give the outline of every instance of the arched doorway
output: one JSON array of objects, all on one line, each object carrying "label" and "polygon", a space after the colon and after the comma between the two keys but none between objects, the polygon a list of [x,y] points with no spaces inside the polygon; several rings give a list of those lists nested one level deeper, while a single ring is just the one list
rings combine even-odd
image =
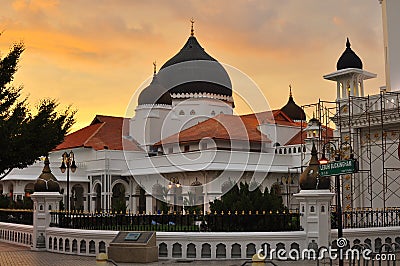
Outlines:
[{"label": "arched doorway", "polygon": [[125,213],[127,208],[125,196],[125,187],[122,183],[118,183],[114,185],[112,189],[112,207],[111,205],[112,210],[118,212],[118,213],[121,212]]},{"label": "arched doorway", "polygon": [[83,199],[84,190],[82,186],[83,185],[77,184],[73,186],[71,192],[72,192],[72,196],[71,209],[74,210],[84,210]]},{"label": "arched doorway", "polygon": [[94,187],[95,197],[95,211],[97,212],[101,212],[101,185],[102,184],[98,183],[97,184],[96,183]]},{"label": "arched doorway", "polygon": [[33,192],[34,194],[34,185],[33,183],[29,183],[25,186],[24,190],[24,194],[25,193],[22,201],[22,205],[21,207],[25,209],[33,209],[33,202],[30,197]]},{"label": "arched doorway", "polygon": [[186,210],[190,212],[196,211],[197,213],[204,210],[204,202],[203,187],[201,182],[197,180],[197,177],[195,181],[191,183],[191,186],[188,193],[188,198],[187,202],[187,206]]},{"label": "arched doorway", "polygon": [[164,213],[168,212],[168,207],[166,203],[167,194],[168,192],[165,187],[157,183],[153,186],[152,190],[153,204],[153,212],[158,213],[164,212]]},{"label": "arched doorway", "polygon": [[34,185],[33,183],[29,183],[25,186],[24,190],[25,194],[24,197],[30,197],[30,196],[34,191]]}]

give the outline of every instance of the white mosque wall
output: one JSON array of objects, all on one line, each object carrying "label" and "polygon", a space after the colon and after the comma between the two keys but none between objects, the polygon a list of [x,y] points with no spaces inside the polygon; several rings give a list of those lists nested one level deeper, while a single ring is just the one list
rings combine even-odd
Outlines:
[{"label": "white mosque wall", "polygon": [[279,143],[280,145],[284,145],[298,133],[299,133],[299,127],[288,126],[275,124],[262,124],[258,126],[259,131],[268,137],[272,142],[272,144]]},{"label": "white mosque wall", "polygon": [[161,140],[164,129],[167,125],[165,118],[170,114],[171,110],[171,106],[167,105],[139,105],[136,109],[135,116],[130,120],[129,131],[130,136],[138,142],[144,149],[149,150],[149,146]]},{"label": "white mosque wall", "polygon": [[233,110],[230,104],[228,104],[225,102],[217,99],[207,98],[191,98],[187,99],[173,99],[172,107],[172,111],[167,117],[165,121],[164,126],[162,130],[162,139],[167,137],[190,127],[217,115],[222,114],[233,114]]}]

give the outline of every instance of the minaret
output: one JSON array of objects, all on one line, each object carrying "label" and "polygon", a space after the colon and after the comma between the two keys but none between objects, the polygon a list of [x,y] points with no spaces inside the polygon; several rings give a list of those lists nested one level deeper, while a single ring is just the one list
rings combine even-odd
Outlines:
[{"label": "minaret", "polygon": [[346,99],[350,96],[364,97],[364,86],[363,81],[371,78],[375,78],[376,74],[368,72],[363,69],[363,65],[361,60],[355,52],[351,48],[351,44],[348,38],[347,38],[345,51],[342,54],[337,62],[337,71],[331,73],[324,76],[325,79],[335,81],[337,82],[337,100],[341,100]]},{"label": "minaret", "polygon": [[400,10],[400,0],[378,0],[382,8],[382,17],[383,31],[384,47],[385,65],[386,87],[386,91],[400,91],[400,32],[398,29],[398,25],[400,25],[400,18],[398,14]]}]

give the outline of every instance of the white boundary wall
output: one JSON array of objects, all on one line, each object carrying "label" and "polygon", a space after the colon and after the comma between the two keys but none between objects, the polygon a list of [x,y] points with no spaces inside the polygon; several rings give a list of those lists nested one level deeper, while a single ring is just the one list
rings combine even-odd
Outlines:
[{"label": "white boundary wall", "polygon": [[[159,259],[223,260],[230,259],[246,259],[250,258],[253,252],[261,248],[266,244],[271,249],[283,248],[287,251],[293,248],[306,248],[306,234],[302,231],[294,232],[216,232],[212,233],[208,232],[157,232],[157,243],[159,247]],[[118,233],[117,231],[67,229],[52,227],[46,228],[46,251],[67,254],[73,254],[87,256],[95,256],[100,252],[106,252],[110,243]],[[384,227],[378,228],[344,229],[344,236],[349,242],[351,247],[357,243],[371,243],[371,246],[374,251],[381,245],[389,241],[399,243],[400,241],[400,227]],[[32,242],[33,227],[28,225],[23,225],[8,223],[0,223],[0,241],[30,247]],[[337,236],[337,230],[332,230],[331,235],[334,241]]]}]

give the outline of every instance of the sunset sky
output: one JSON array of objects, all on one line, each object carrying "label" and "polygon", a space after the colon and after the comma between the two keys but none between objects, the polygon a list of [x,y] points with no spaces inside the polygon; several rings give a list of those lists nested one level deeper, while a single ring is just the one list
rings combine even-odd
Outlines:
[{"label": "sunset sky", "polygon": [[[250,76],[261,89],[272,108],[279,108],[286,103],[288,96],[288,85],[292,84],[295,101],[300,105],[314,103],[320,99],[335,101],[336,85],[332,82],[326,81],[321,77],[336,70],[336,62],[345,48],[346,37],[350,38],[353,49],[363,60],[365,70],[378,74],[378,78],[366,82],[366,93],[375,94],[384,83],[384,68],[381,8],[377,0],[249,0],[245,1],[183,0],[156,1],[114,0],[2,0],[0,12],[0,50],[2,55],[6,54],[13,43],[23,41],[26,46],[14,84],[24,86],[24,95],[28,95],[33,106],[40,98],[48,97],[59,99],[62,107],[71,104],[78,110],[75,130],[88,124],[96,114],[124,116],[130,99],[143,82],[151,76],[153,69],[152,62],[157,60],[159,67],[179,51],[190,35],[190,17],[195,19],[195,35],[207,52],[221,62],[235,67]],[[237,104],[236,112],[245,113],[247,109]]]}]

